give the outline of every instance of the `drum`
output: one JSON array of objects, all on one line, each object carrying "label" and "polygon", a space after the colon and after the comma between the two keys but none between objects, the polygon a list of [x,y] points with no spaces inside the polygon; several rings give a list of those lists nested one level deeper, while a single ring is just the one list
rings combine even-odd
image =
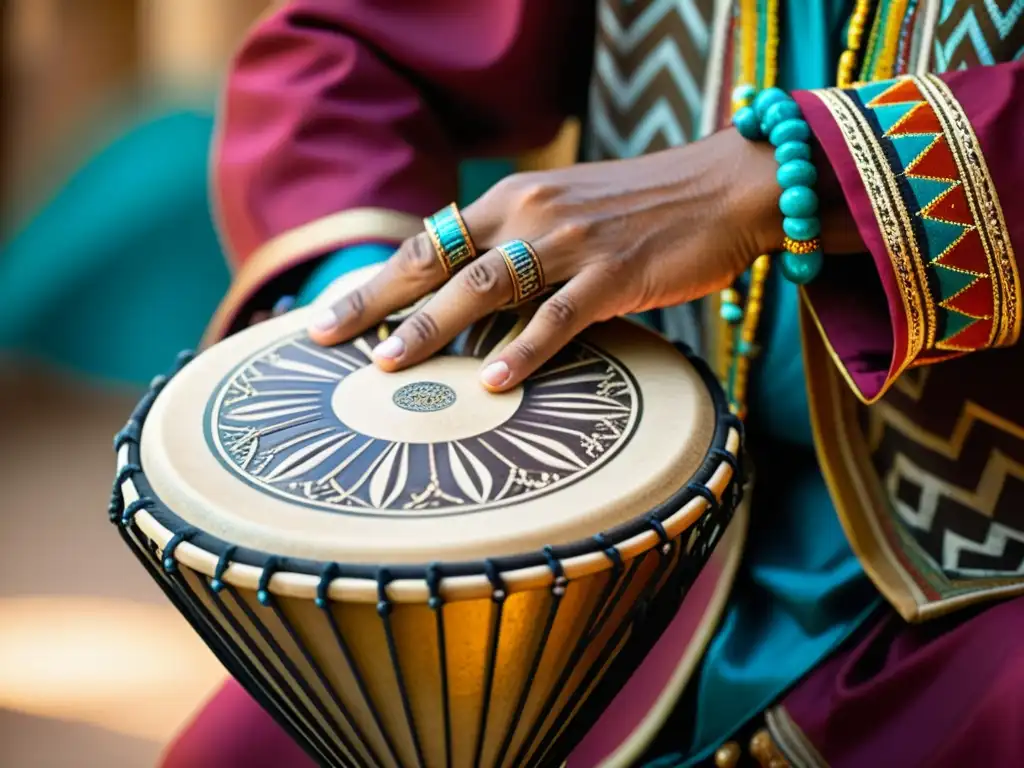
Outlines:
[{"label": "drum", "polygon": [[[321,766],[558,766],[581,741],[602,760],[617,750],[594,738],[593,726],[620,699],[679,610],[733,516],[741,491],[741,428],[705,364],[626,319],[590,328],[514,392],[490,395],[478,383],[477,370],[524,327],[530,310],[520,307],[497,313],[466,331],[440,355],[405,372],[386,374],[370,364],[370,349],[396,327],[398,315],[349,343],[332,348],[317,347],[304,334],[308,311],[302,309],[241,332],[180,363],[170,379],[158,378],[115,440],[118,468],[109,515],[132,552],[227,668]],[[705,588],[687,635],[707,638],[712,592]],[[628,732],[650,731],[652,723],[634,715]],[[672,658],[696,662],[686,640]]]}]

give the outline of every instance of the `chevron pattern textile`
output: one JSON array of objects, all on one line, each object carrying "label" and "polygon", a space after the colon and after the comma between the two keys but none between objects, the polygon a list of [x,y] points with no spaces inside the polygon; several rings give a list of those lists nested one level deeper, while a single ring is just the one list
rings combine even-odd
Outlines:
[{"label": "chevron pattern textile", "polygon": [[924,368],[906,375],[883,403],[866,411],[866,428],[873,463],[892,506],[892,516],[907,553],[917,558],[933,589],[947,597],[985,585],[996,588],[1000,581],[1024,576],[1024,427],[1024,407],[1018,399],[977,391],[976,378],[997,377],[1017,353],[1001,352],[943,365],[943,369]]},{"label": "chevron pattern textile", "polygon": [[597,35],[585,152],[589,160],[628,158],[685,144],[697,138],[701,120],[704,81],[710,48],[714,0],[597,0]]},{"label": "chevron pattern textile", "polygon": [[932,66],[935,72],[943,72],[981,65],[988,65],[1024,58],[1024,0],[942,0],[932,48]]}]

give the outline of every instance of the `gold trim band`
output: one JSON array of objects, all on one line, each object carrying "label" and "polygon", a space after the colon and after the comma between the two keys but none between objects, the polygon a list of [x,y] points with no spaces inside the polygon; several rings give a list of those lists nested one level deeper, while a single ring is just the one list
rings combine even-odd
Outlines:
[{"label": "gold trim band", "polygon": [[209,324],[203,340],[204,347],[220,339],[227,331],[236,315],[258,290],[271,279],[311,258],[356,241],[401,241],[416,234],[419,229],[418,217],[397,211],[381,208],[359,208],[340,212],[311,222],[281,234],[268,241],[249,256],[239,269],[226,296],[221,302]]},{"label": "gold trim band", "polygon": [[423,219],[423,223],[447,278],[477,256],[477,250],[457,205],[453,202],[434,214]]},{"label": "gold trim band", "polygon": [[513,240],[496,247],[504,260],[512,280],[514,292],[513,303],[518,304],[535,296],[545,288],[545,281],[543,268],[539,258],[533,248],[523,240]]}]

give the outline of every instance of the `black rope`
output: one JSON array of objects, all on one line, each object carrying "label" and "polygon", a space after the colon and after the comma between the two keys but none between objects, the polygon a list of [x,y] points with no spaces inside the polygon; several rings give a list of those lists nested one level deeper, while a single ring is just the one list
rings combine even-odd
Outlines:
[{"label": "black rope", "polygon": [[384,727],[381,715],[373,699],[370,695],[367,684],[343,635],[334,614],[328,607],[323,612],[335,641],[344,660],[348,666],[365,705],[387,750],[392,762],[400,764],[395,746],[388,732]]},{"label": "black rope", "polygon": [[670,554],[672,550],[672,541],[663,525],[661,521],[654,517],[647,517],[647,523],[657,535],[659,539],[659,546],[658,551],[660,556],[664,557]]},{"label": "black rope", "polygon": [[429,594],[428,605],[435,615],[436,633],[440,669],[441,691],[441,697],[444,725],[445,763],[446,768],[451,768],[452,762],[452,731],[446,645],[446,637],[443,614],[444,599],[441,593],[442,574],[441,567],[438,563],[434,562],[428,565],[426,572],[426,578]]},{"label": "black rope", "polygon": [[224,587],[223,577],[225,572],[230,565],[230,562],[237,550],[237,546],[230,546],[223,551],[218,559],[210,585],[214,593],[219,593]]},{"label": "black rope", "polygon": [[114,451],[119,452],[122,446],[128,442],[138,444],[141,433],[141,428],[139,422],[134,419],[130,419],[126,424],[115,436],[113,440]]},{"label": "black rope", "polygon": [[484,561],[484,571],[486,576],[492,587],[492,593],[491,598],[493,602],[498,603],[504,602],[507,596],[506,586],[501,576],[497,566],[493,560],[488,559]]},{"label": "black rope", "polygon": [[299,696],[299,690],[311,703],[317,699],[309,683],[247,600],[240,596],[237,589],[229,584],[226,588],[224,594],[230,595],[235,604],[270,651],[266,654],[258,651],[254,637],[239,625],[236,630],[268,673],[276,672],[277,683],[286,694],[296,714],[303,720],[308,733],[321,745],[323,753],[337,764],[344,765],[344,756],[340,753],[338,746]]},{"label": "black rope", "polygon": [[331,583],[338,575],[340,569],[337,563],[332,562],[325,565],[322,571],[316,590],[315,604],[318,607],[326,610],[329,606],[329,588]]},{"label": "black rope", "polygon": [[713,448],[710,452],[710,457],[717,458],[728,465],[732,472],[732,480],[736,477],[738,470],[738,461],[736,457],[725,449],[719,448]]},{"label": "black rope", "polygon": [[702,497],[708,504],[708,510],[704,513],[714,515],[719,510],[719,501],[712,491],[702,484],[696,483],[691,483],[686,487],[696,495]]},{"label": "black rope", "polygon": [[496,669],[504,602],[507,597],[507,587],[494,560],[486,559],[484,563],[485,574],[492,587],[491,597],[493,604],[492,615],[484,673],[484,685],[474,762],[474,766],[479,766],[485,740],[493,690],[494,675]]},{"label": "black rope", "polygon": [[137,513],[143,510],[152,510],[156,505],[156,501],[149,497],[145,496],[141,496],[128,504],[124,509],[121,518],[121,525],[126,527],[132,524]]},{"label": "black rope", "polygon": [[268,558],[266,563],[260,574],[257,587],[257,599],[263,607],[271,604],[272,597],[268,587],[271,579],[275,573],[280,567],[280,558],[276,556],[272,556]]},{"label": "black rope", "polygon": [[377,611],[383,622],[388,650],[394,670],[409,732],[414,748],[418,766],[424,766],[425,762],[418,734],[416,728],[410,700],[399,660],[398,651],[390,619],[394,607],[387,594],[387,587],[393,578],[389,568],[379,568],[377,579]]},{"label": "black rope", "polygon": [[613,572],[617,575],[624,569],[624,565],[621,554],[614,546],[610,545],[603,533],[599,533],[593,536],[594,541],[602,548],[602,552],[612,563]]},{"label": "black rope", "polygon": [[177,548],[183,541],[189,541],[197,535],[198,531],[194,528],[188,527],[179,532],[174,534],[165,546],[162,564],[165,571],[172,574],[177,569],[177,563],[174,556]]},{"label": "black rope", "polygon": [[535,678],[543,657],[562,599],[565,594],[568,583],[562,564],[555,555],[552,547],[546,545],[543,551],[549,568],[552,574],[551,602],[547,617],[534,651],[533,657],[510,722],[496,757],[492,764],[496,766],[502,766],[521,719]]}]

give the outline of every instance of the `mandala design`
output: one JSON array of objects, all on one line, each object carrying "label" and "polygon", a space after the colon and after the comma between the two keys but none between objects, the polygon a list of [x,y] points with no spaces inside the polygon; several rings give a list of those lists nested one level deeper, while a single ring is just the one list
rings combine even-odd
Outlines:
[{"label": "mandala design", "polygon": [[455,403],[457,397],[455,391],[446,385],[438,382],[423,381],[404,385],[396,391],[393,397],[393,403],[404,410],[415,412],[434,412],[446,409]]},{"label": "mandala design", "polygon": [[[639,417],[641,402],[638,386],[620,362],[584,343],[572,343],[523,385],[522,401],[511,417],[470,437],[442,442],[412,442],[392,441],[360,433],[342,421],[332,405],[332,395],[347,377],[371,364],[370,351],[395,325],[384,325],[343,346],[322,349],[297,333],[252,356],[229,374],[207,407],[206,440],[222,464],[249,484],[293,502],[333,512],[369,516],[446,516],[502,507],[545,494],[576,481],[608,462],[630,439]],[[392,404],[409,412],[410,420],[454,406],[457,392],[445,384],[427,380],[403,386],[393,394]],[[459,336],[442,354],[483,359],[512,328],[517,317],[499,314]]]}]

